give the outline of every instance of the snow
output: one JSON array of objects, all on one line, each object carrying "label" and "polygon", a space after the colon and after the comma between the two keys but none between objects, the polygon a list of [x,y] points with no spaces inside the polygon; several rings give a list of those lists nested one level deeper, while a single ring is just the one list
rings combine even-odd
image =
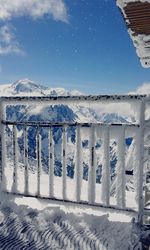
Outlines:
[{"label": "snow", "polygon": [[21,79],[15,82],[16,83],[5,84],[1,84],[0,87],[0,96],[13,96],[11,95],[18,96],[41,96],[39,95],[46,96],[66,96],[75,95],[79,96],[83,94],[82,93],[76,90],[69,91],[63,88],[51,88],[47,87],[42,84],[35,83],[35,82],[27,78],[23,79]]},{"label": "snow", "polygon": [[[137,2],[137,0],[117,0],[117,5],[121,8],[123,9],[128,3]],[[138,2],[146,2],[150,3],[150,0],[138,0]]]},{"label": "snow", "polygon": [[121,127],[123,128],[119,128],[117,132],[118,132],[117,150],[117,163],[116,170],[117,178],[116,185],[116,189],[117,203],[120,207],[124,208],[125,206],[125,127]]},{"label": "snow", "polygon": [[94,204],[95,200],[95,193],[96,177],[96,161],[95,144],[95,139],[96,141],[95,134],[95,126],[93,125],[90,130],[89,149],[90,158],[89,162],[88,177],[88,200],[90,204]]},{"label": "snow", "polygon": [[54,165],[54,150],[53,139],[53,135],[52,128],[50,128],[49,133],[49,139],[48,137],[49,142],[48,146],[49,156],[49,196],[52,197],[53,197],[53,181]]},{"label": "snow", "polygon": [[68,127],[64,126],[63,127],[63,131],[62,146],[62,160],[63,158],[62,163],[62,184],[63,200],[66,200],[66,190],[67,192],[66,183],[66,174],[67,170],[66,172],[67,160],[67,139],[66,128]]},{"label": "snow", "polygon": [[83,166],[81,156],[82,158],[82,154],[81,137],[81,127],[79,126],[77,126],[76,135],[76,151],[75,160],[76,158],[75,167],[75,180],[76,192],[75,190],[76,201],[79,202],[81,198],[81,190],[83,170]]},{"label": "snow", "polygon": [[[76,182],[75,178],[66,177],[66,199],[72,201],[76,201]],[[49,197],[49,174],[45,174],[42,170],[40,178],[40,196],[43,197]],[[53,196],[57,199],[63,199],[62,177],[54,176],[53,177],[53,181],[54,185],[53,190]],[[29,194],[33,195],[37,195],[37,190],[38,176],[36,172],[29,171]],[[126,190],[126,195],[125,193],[126,201],[126,206],[131,209],[137,211],[137,207],[135,197],[135,192]],[[17,174],[18,176],[18,181],[17,192],[23,194],[24,192],[25,173],[23,168],[18,168]],[[13,167],[7,166],[7,168],[5,168],[6,183],[6,190],[11,191],[11,189],[13,182]],[[88,201],[88,181],[82,179],[81,192],[81,201]],[[102,197],[102,188],[101,184],[97,183],[96,182],[95,193],[95,204],[103,204],[101,197]],[[110,196],[110,205],[113,205],[111,206],[117,205],[116,197],[117,196],[114,195]]]},{"label": "snow", "polygon": [[[131,170],[134,164],[136,170],[139,163],[133,159],[133,153],[138,154],[140,148],[135,148],[133,145],[127,150],[123,142],[125,137],[125,133],[124,128],[114,127],[115,133],[109,129],[109,125],[103,128],[92,126],[92,128],[81,128],[77,126],[76,137],[76,145],[72,145],[69,137],[66,136],[66,128],[64,129],[62,141],[62,152],[61,159],[63,163],[63,175],[59,177],[54,175],[54,153],[59,149],[57,144],[54,149],[53,133],[51,129],[48,133],[49,137],[48,144],[44,141],[44,147],[49,147],[49,173],[43,172],[41,156],[42,150],[41,137],[38,133],[37,145],[38,171],[34,171],[34,166],[27,170],[27,140],[24,141],[25,149],[25,167],[21,164],[14,168],[13,163],[7,160],[7,165],[5,165],[6,191],[16,191],[21,194],[26,193],[43,197],[48,199],[45,200],[1,194],[0,222],[0,243],[5,236],[1,236],[1,232],[5,232],[3,225],[7,225],[6,216],[10,222],[13,217],[12,226],[20,232],[23,228],[23,223],[29,226],[36,249],[40,249],[38,244],[45,244],[45,249],[51,245],[53,249],[77,249],[77,245],[81,249],[99,249],[110,249],[115,250],[130,249],[131,245],[131,240],[133,245],[137,243],[133,236],[131,219],[137,216],[137,213],[106,209],[100,207],[101,204],[109,205],[113,206],[118,205],[123,208],[126,203],[126,207],[137,211],[138,207],[137,204],[138,200],[132,184],[132,179],[130,180],[124,176],[125,165],[128,164]],[[69,105],[81,121],[88,119],[96,122],[98,118],[90,107]],[[117,152],[118,156],[117,178],[114,182],[115,192],[111,192],[109,166],[110,147],[112,147],[111,156]],[[67,157],[71,155],[75,155],[76,162],[75,167],[75,176],[72,178],[66,175],[66,165]],[[21,89],[17,92],[22,95],[25,87],[34,89],[33,94],[37,95],[42,89],[29,80],[25,80],[18,83]],[[57,199],[77,202],[83,201],[99,206],[95,207],[75,204],[68,202],[67,204],[48,200],[49,196]],[[96,163],[103,164],[102,174],[103,172],[102,183],[96,183]],[[83,179],[83,161],[90,164],[90,169],[88,175],[88,181]],[[28,233],[17,235],[21,242],[28,242]],[[122,117],[108,115],[107,120],[119,119],[122,124]],[[81,145],[83,141],[88,139],[89,143],[88,147],[83,148]],[[102,143],[102,149],[95,150],[95,146],[97,142]],[[53,89],[52,91],[53,95],[60,93],[65,94],[63,89],[58,89],[55,94]],[[14,159],[17,164],[19,155],[14,154]],[[6,206],[14,210],[7,214]],[[125,164],[126,149],[129,154]],[[36,113],[41,112],[43,107],[38,110],[35,106]],[[49,114],[48,110],[43,115],[43,119]],[[17,140],[14,140],[14,150],[17,146]],[[139,196],[139,188],[135,182],[136,189]],[[139,170],[134,174],[140,178]],[[117,135],[118,141],[118,145],[114,143]],[[125,190],[125,184],[132,187]],[[9,244],[10,240],[7,239],[5,244]],[[49,89],[42,90],[48,93]],[[31,218],[29,214],[36,215]],[[17,244],[16,236],[13,235],[14,238]],[[15,183],[15,189],[11,190]],[[13,232],[11,225],[9,230]],[[56,154],[55,157],[61,157]],[[20,131],[17,135],[21,135]],[[77,150],[75,154],[75,146]],[[65,92],[67,96],[68,92]]]},{"label": "snow", "polygon": [[[17,223],[13,228],[19,227],[23,229],[22,221],[28,225],[28,224],[36,227],[31,231],[31,235],[34,239],[34,235],[39,233],[43,234],[50,230],[52,235],[55,234],[60,232],[59,226],[64,225],[61,230],[62,234],[61,242],[65,241],[66,247],[61,249],[76,249],[76,243],[74,241],[78,242],[81,249],[91,249],[91,246],[91,244],[95,244],[96,247],[92,249],[108,249],[117,250],[128,249],[131,243],[130,240],[132,233],[132,226],[131,219],[137,215],[135,213],[121,212],[104,208],[73,204],[71,203],[61,203],[57,201],[44,200],[20,196],[5,195],[2,207],[10,207],[14,210],[6,217],[9,219],[14,218],[14,225]],[[59,198],[62,198],[62,181],[60,177],[54,177],[54,195]],[[48,188],[48,176],[42,173],[41,180],[41,194],[46,197],[49,197]],[[74,180],[67,178],[67,195],[70,199],[75,200],[75,189]],[[36,183],[36,174],[32,174],[29,179],[29,190],[36,193],[37,186]],[[23,170],[18,169],[19,182],[18,189],[23,192],[23,179],[24,181]],[[87,182],[83,180],[81,198],[85,200],[87,199]],[[1,208],[0,221],[5,221],[5,215],[4,211],[7,210]],[[59,238],[56,238],[54,244],[53,239],[50,238],[48,243],[56,245],[60,243]],[[6,174],[8,178],[12,175],[12,170],[9,166],[6,170]],[[100,183],[97,191],[97,199],[100,199]],[[69,237],[66,227],[72,231],[72,238]],[[10,188],[10,180],[7,183],[7,188]],[[41,238],[37,245],[37,250],[40,242],[42,243]],[[35,214],[33,218],[28,215],[30,214]],[[85,232],[83,238],[81,231]],[[85,238],[87,238],[88,242],[85,242]],[[26,233],[22,236],[27,237]],[[19,218],[21,225],[20,225],[18,220]],[[91,239],[94,243],[90,243]],[[72,244],[72,248],[70,248],[70,244]],[[0,229],[1,231],[1,224]]]},{"label": "snow", "polygon": [[0,219],[1,220],[0,229],[1,236],[0,247],[2,250],[7,248],[8,245],[18,247],[13,249],[64,249],[68,250],[78,249],[88,250],[93,249],[126,250],[131,246],[132,228],[131,218],[133,215],[127,213],[115,212],[109,210],[82,206],[75,206],[71,204],[65,204],[49,201],[44,201],[33,198],[17,197],[7,196],[7,200],[1,208]]},{"label": "snow", "polygon": [[[150,41],[150,35],[141,34],[135,35],[135,32],[129,28],[128,31],[129,34],[131,38],[136,49],[137,54],[140,59],[141,63],[144,68],[149,68],[150,66],[150,59],[149,61],[150,55],[150,51],[148,45],[147,47],[147,42]],[[117,4],[120,8],[123,14],[126,19],[127,24],[130,24],[130,20],[127,16],[124,9],[128,3],[130,3],[137,2],[137,0],[117,0]],[[150,3],[150,0],[139,0],[138,2],[144,3]]]},{"label": "snow", "polygon": [[28,144],[27,131],[27,127],[25,127],[24,130],[24,159],[25,173],[25,184],[24,188],[26,196],[28,193],[28,186],[29,188],[28,183],[29,185],[28,180]]},{"label": "snow", "polygon": [[16,126],[13,126],[13,154],[14,166],[13,175],[13,179],[12,192],[16,192],[17,191],[18,179],[18,170],[17,172],[18,166],[18,147],[17,134],[17,130]]},{"label": "snow", "polygon": [[102,200],[104,204],[109,205],[110,189],[110,147],[110,132],[108,127],[106,127],[104,131],[103,140],[103,159],[102,176]]}]

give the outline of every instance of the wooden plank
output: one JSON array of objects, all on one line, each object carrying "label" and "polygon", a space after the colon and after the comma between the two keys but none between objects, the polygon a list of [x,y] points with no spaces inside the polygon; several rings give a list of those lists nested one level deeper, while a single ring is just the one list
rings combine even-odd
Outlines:
[{"label": "wooden plank", "polygon": [[103,158],[102,175],[102,202],[107,206],[111,205],[110,204],[110,132],[109,127],[106,127],[104,131],[103,138],[103,153],[104,157]]},{"label": "wooden plank", "polygon": [[75,171],[76,187],[76,201],[79,202],[80,202],[81,198],[82,178],[83,180],[83,172],[82,155],[82,149],[81,132],[81,127],[79,124],[76,128],[76,162],[75,167],[76,165]]},{"label": "wooden plank", "polygon": [[37,196],[40,197],[41,185],[41,177],[40,179],[41,175],[41,138],[39,128],[38,126],[37,131],[37,146],[36,144],[37,148]]},{"label": "wooden plank", "polygon": [[53,135],[53,129],[54,128],[50,127],[49,132],[49,195],[51,199],[54,195],[54,150]]},{"label": "wooden plank", "polygon": [[116,132],[118,132],[117,145],[117,161],[116,172],[117,176],[116,185],[116,195],[117,205],[121,207],[121,208],[125,208],[125,128],[121,128]]},{"label": "wooden plank", "polygon": [[90,162],[88,172],[88,200],[89,204],[93,204],[95,203],[95,199],[96,193],[95,195],[96,181],[96,163],[95,146],[95,126],[92,126],[90,129],[90,137],[89,144],[90,158]]},{"label": "wooden plank", "polygon": [[0,102],[0,128],[1,144],[1,179],[0,186],[2,191],[4,191],[6,188],[6,184],[5,167],[7,166],[6,153],[6,125],[5,125],[1,122],[4,120],[6,120],[6,111],[5,106],[3,102]]},{"label": "wooden plank", "polygon": [[13,125],[13,162],[14,166],[13,173],[13,181],[12,188],[12,192],[17,192],[17,188],[18,184],[17,181],[18,175],[17,177],[18,162],[18,150],[17,135],[17,129],[15,125]]},{"label": "wooden plank", "polygon": [[27,196],[29,192],[29,177],[28,162],[28,141],[27,130],[27,126],[24,126],[24,158],[25,174],[25,187],[24,191]]},{"label": "wooden plank", "polygon": [[63,158],[62,163],[62,192],[63,200],[65,200],[67,196],[67,191],[66,193],[67,185],[66,181],[67,175],[67,127],[65,126],[63,126],[62,139],[62,160]]}]

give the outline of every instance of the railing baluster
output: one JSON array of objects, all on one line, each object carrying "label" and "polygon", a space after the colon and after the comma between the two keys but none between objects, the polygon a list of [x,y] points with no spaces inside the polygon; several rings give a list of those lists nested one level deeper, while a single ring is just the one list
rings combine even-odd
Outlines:
[{"label": "railing baluster", "polygon": [[96,180],[96,172],[95,155],[95,127],[93,124],[90,129],[90,139],[89,143],[90,155],[90,162],[88,176],[89,180],[88,178],[88,201],[90,204],[94,204],[95,200],[95,196]]},{"label": "railing baluster", "polygon": [[0,187],[1,185],[1,190],[5,190],[6,188],[6,178],[5,174],[6,160],[6,140],[5,136],[6,132],[6,125],[2,124],[2,121],[5,120],[6,120],[6,110],[5,106],[3,102],[0,102],[0,128],[1,144],[1,180]]},{"label": "railing baluster", "polygon": [[144,130],[145,112],[145,103],[144,101],[140,103],[139,112],[139,119],[140,127],[136,129],[135,144],[135,152],[134,171],[134,184],[135,188],[136,200],[138,208],[138,222],[142,224],[143,222],[144,205],[143,194],[143,179],[144,161]]},{"label": "railing baluster", "polygon": [[67,196],[66,191],[67,186],[66,185],[66,181],[67,173],[66,175],[67,163],[67,150],[66,152],[67,148],[67,130],[66,132],[67,127],[65,126],[63,126],[62,139],[62,159],[63,157],[62,166],[62,190],[63,200],[66,200]]},{"label": "railing baluster", "polygon": [[24,129],[24,158],[25,174],[25,182],[24,191],[27,196],[29,193],[29,179],[28,164],[28,142],[27,131],[27,127],[25,124]]},{"label": "railing baluster", "polygon": [[13,176],[12,192],[15,193],[17,192],[17,180],[18,176],[17,176],[18,160],[18,150],[17,135],[17,130],[16,125],[13,125],[13,161],[14,163]]},{"label": "railing baluster", "polygon": [[76,128],[76,167],[75,171],[76,187],[76,201],[79,202],[80,202],[81,198],[81,189],[83,174],[83,169],[81,157],[82,153],[81,135],[81,127],[79,124]]},{"label": "railing baluster", "polygon": [[110,143],[110,130],[108,126],[105,129],[104,127],[103,142],[103,157],[102,174],[102,189],[101,198],[103,203],[107,206],[111,205],[110,204],[110,147],[109,149]]},{"label": "railing baluster", "polygon": [[52,127],[50,127],[49,132],[49,195],[51,199],[54,195],[54,150],[53,146],[54,148],[53,141],[53,132]]},{"label": "railing baluster", "polygon": [[37,131],[37,196],[40,196],[41,186],[40,188],[41,182],[41,138],[39,128],[38,126]]},{"label": "railing baluster", "polygon": [[124,125],[120,128],[118,128],[118,137],[117,154],[117,163],[116,170],[117,174],[116,185],[116,193],[117,205],[122,208],[125,208],[125,127]]}]

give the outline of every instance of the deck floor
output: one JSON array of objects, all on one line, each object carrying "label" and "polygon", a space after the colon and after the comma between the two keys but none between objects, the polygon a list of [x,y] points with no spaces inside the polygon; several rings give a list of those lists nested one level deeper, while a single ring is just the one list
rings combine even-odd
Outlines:
[{"label": "deck floor", "polygon": [[59,202],[38,200],[39,199],[15,196],[5,194],[5,197],[1,206],[0,213],[0,250],[39,250],[58,249],[71,250],[81,249],[86,250],[91,249],[95,250],[104,249],[118,250],[135,249],[130,247],[134,244],[136,245],[137,243],[132,234],[132,225],[131,221],[133,214],[126,212],[118,212],[102,208],[98,208],[86,207],[83,205],[64,204]]}]

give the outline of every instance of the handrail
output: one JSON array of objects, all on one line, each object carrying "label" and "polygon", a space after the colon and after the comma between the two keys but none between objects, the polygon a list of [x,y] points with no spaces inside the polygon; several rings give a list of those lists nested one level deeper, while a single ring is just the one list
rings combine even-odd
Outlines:
[{"label": "handrail", "polygon": [[52,101],[107,101],[107,102],[111,101],[111,102],[115,101],[119,102],[128,101],[136,101],[142,100],[148,96],[146,95],[134,95],[131,94],[127,95],[88,95],[70,96],[4,96],[0,97],[0,101],[5,102],[14,102],[23,101],[27,102],[34,101],[43,101],[47,102]]},{"label": "handrail", "polygon": [[129,123],[90,123],[84,122],[86,123],[76,122],[61,122],[55,123],[57,122],[52,122],[46,121],[48,122],[38,121],[12,121],[6,120],[8,121],[2,121],[2,124],[5,125],[24,125],[31,126],[48,127],[56,127],[67,126],[71,127],[74,126],[89,127],[93,126],[110,127],[110,126],[117,127],[123,127],[121,126],[130,127],[140,127],[140,125],[139,124]]}]

